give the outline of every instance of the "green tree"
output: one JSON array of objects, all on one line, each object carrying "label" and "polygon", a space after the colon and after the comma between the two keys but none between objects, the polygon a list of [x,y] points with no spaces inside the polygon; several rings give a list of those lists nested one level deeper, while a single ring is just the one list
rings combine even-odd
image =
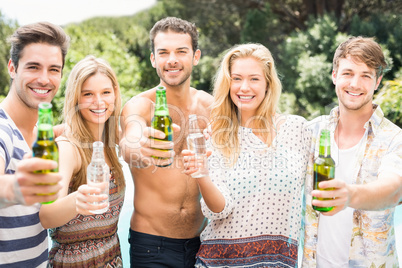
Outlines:
[{"label": "green tree", "polygon": [[385,117],[386,117],[397,125],[402,128],[402,80],[396,80],[394,81],[389,81],[385,82],[383,87],[380,89],[379,93],[375,96],[374,103],[379,104],[384,113]]},{"label": "green tree", "polygon": [[64,102],[64,95],[67,79],[70,72],[76,63],[88,55],[92,55],[103,58],[108,61],[116,73],[119,82],[123,103],[133,96],[144,90],[143,88],[140,88],[141,75],[140,64],[136,56],[128,53],[126,46],[121,42],[110,28],[105,28],[101,31],[89,21],[88,25],[85,23],[77,25],[73,24],[66,26],[65,30],[71,39],[70,49],[66,58],[66,62],[63,73],[63,78],[61,87],[53,101],[55,108],[55,118],[61,121],[61,113]]},{"label": "green tree", "polygon": [[346,35],[337,32],[337,27],[334,16],[326,15],[317,19],[311,18],[307,24],[307,31],[295,32],[281,45],[279,57],[278,70],[282,77],[282,81],[285,92],[295,95],[296,99],[294,112],[307,117],[316,110],[321,109],[332,102],[336,96],[332,86],[331,78],[332,62],[333,54],[338,44],[347,38]]},{"label": "green tree", "polygon": [[5,18],[0,10],[0,95],[4,96],[8,94],[10,83],[9,84],[10,78],[8,74],[7,64],[10,57],[10,46],[7,41],[7,38],[13,33],[16,28],[17,24],[13,21]]},{"label": "green tree", "polygon": [[389,62],[392,68],[385,74],[385,79],[393,79],[402,66],[402,51],[401,47],[402,41],[402,16],[388,11],[384,13],[373,13],[369,18],[360,18],[357,14],[353,18],[350,27],[350,34],[355,36],[359,35],[366,36],[375,37],[376,41],[383,45],[389,52]]}]

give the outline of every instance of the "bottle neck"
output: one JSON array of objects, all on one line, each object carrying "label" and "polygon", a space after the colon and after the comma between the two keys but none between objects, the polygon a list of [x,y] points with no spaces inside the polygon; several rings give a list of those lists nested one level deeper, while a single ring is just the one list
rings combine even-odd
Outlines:
[{"label": "bottle neck", "polygon": [[325,157],[327,157],[331,155],[331,150],[330,145],[320,145],[319,150],[319,155]]},{"label": "bottle neck", "polygon": [[38,134],[37,139],[40,140],[52,140],[54,139],[53,128],[53,117],[51,109],[39,109],[39,115],[37,127],[38,127]]},{"label": "bottle neck", "polygon": [[327,157],[331,155],[331,141],[330,134],[329,130],[323,129],[325,130],[322,130],[320,137],[319,154],[320,156]]},{"label": "bottle neck", "polygon": [[157,90],[156,94],[155,111],[155,115],[164,116],[169,115],[169,111],[168,109],[165,90]]},{"label": "bottle neck", "polygon": [[101,142],[94,142],[93,145],[92,161],[104,161],[104,152],[103,143]]},{"label": "bottle neck", "polygon": [[194,115],[190,115],[189,118],[189,134],[192,134],[201,133],[201,129],[199,127],[197,117]]}]

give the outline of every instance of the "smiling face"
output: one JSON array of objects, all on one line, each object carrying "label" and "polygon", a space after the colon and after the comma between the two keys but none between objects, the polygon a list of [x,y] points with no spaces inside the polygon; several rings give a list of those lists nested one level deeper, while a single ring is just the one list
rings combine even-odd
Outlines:
[{"label": "smiling face", "polygon": [[98,127],[99,125],[103,125],[109,118],[114,111],[115,95],[113,85],[111,80],[107,76],[99,72],[91,76],[83,83],[80,97],[78,101],[79,109],[82,116],[87,122],[88,125]]},{"label": "smiling face", "polygon": [[57,91],[60,85],[62,74],[62,66],[63,64],[61,51],[59,47],[41,43],[33,43],[24,48],[19,61],[18,68],[16,71],[14,64],[10,61],[8,65],[9,74],[13,80],[11,87],[11,90],[24,105],[32,109],[38,109],[39,102],[51,102]]},{"label": "smiling face", "polygon": [[234,61],[231,67],[231,73],[230,96],[233,102],[237,107],[241,114],[242,125],[244,126],[248,119],[256,115],[257,110],[261,104],[265,97],[267,89],[267,82],[264,75],[261,63],[252,57],[247,57],[245,58],[239,58]]},{"label": "smiling face", "polygon": [[340,108],[354,111],[363,110],[372,110],[372,102],[374,91],[377,89],[382,77],[377,80],[375,70],[370,68],[364,63],[350,56],[348,56],[339,60],[338,71],[333,71],[332,78],[339,101]]},{"label": "smiling face", "polygon": [[188,87],[193,66],[197,65],[201,54],[200,50],[198,50],[194,53],[192,46],[191,38],[189,34],[178,33],[170,31],[166,32],[159,32],[154,39],[155,52],[151,54],[152,67],[156,68],[157,73],[161,80],[161,84],[168,87],[176,87],[188,83]]}]

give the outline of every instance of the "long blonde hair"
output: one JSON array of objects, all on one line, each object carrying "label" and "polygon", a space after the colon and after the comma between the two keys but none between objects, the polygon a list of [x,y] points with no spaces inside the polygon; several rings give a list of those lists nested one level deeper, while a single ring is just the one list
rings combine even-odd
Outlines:
[{"label": "long blonde hair", "polygon": [[122,165],[120,164],[116,150],[116,146],[119,142],[119,118],[121,106],[121,98],[119,86],[116,75],[109,64],[105,60],[91,56],[87,56],[76,64],[69,75],[65,92],[65,104],[63,110],[64,122],[66,126],[66,130],[64,134],[69,141],[74,144],[80,154],[82,163],[82,167],[74,177],[71,182],[71,187],[72,191],[77,190],[79,186],[86,183],[86,168],[91,161],[92,153],[92,144],[95,140],[89,129],[86,121],[82,116],[78,104],[81,95],[82,87],[87,79],[98,73],[104,74],[111,80],[114,90],[115,98],[114,109],[113,113],[106,122],[102,136],[102,141],[104,144],[105,152],[111,163],[111,168],[117,184],[120,188],[125,186],[124,175],[122,169]]},{"label": "long blonde hair", "polygon": [[219,69],[214,80],[214,90],[213,88],[214,101],[211,112],[212,132],[212,144],[221,151],[224,156],[232,160],[233,165],[236,161],[240,148],[240,146],[237,133],[240,125],[240,112],[230,97],[231,71],[234,61],[240,58],[252,58],[260,62],[267,84],[267,91],[264,99],[258,108],[255,116],[251,125],[255,129],[259,130],[264,141],[269,142],[269,131],[274,131],[273,118],[276,112],[282,87],[276,71],[273,58],[269,50],[264,45],[251,43],[247,44],[237,45],[231,48],[224,56]]}]

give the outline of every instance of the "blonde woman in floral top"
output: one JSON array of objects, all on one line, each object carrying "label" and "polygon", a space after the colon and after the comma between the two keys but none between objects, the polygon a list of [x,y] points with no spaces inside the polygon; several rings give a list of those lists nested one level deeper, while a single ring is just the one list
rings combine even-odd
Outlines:
[{"label": "blonde woman in floral top", "polygon": [[[311,122],[313,137],[311,155],[317,150],[319,133],[322,128],[329,128],[332,134],[332,145],[331,152],[336,163],[335,180],[320,183],[320,188],[334,188],[334,190],[322,191],[312,190],[313,180],[313,158],[310,159],[306,184],[307,201],[305,242],[303,267],[399,267],[395,241],[394,216],[395,208],[402,200],[402,130],[387,119],[379,107],[372,102],[374,91],[378,88],[386,65],[381,47],[370,38],[352,37],[339,46],[334,56],[332,77],[340,106],[332,110],[329,116],[322,116]],[[312,205],[323,207],[335,206],[331,212],[319,213],[312,209]],[[312,196],[331,199],[326,201],[312,200]]]}]

